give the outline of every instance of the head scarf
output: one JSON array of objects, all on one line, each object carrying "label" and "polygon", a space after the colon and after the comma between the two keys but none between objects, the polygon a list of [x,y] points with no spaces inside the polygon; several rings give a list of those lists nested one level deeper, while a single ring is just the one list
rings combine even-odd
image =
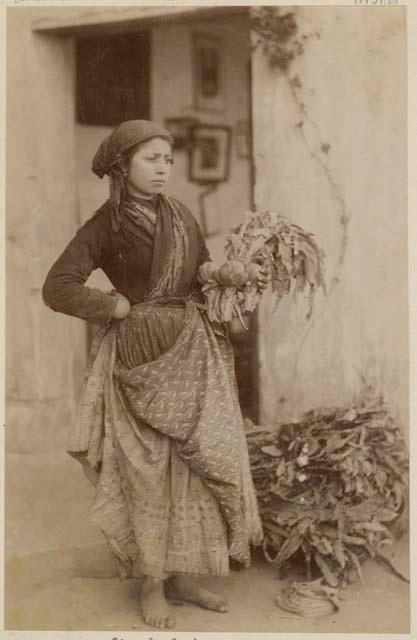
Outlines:
[{"label": "head scarf", "polygon": [[92,164],[92,171],[100,178],[108,174],[110,181],[110,203],[113,229],[118,230],[120,226],[120,206],[125,196],[124,177],[120,161],[127,152],[137,145],[156,137],[161,137],[173,145],[173,140],[170,132],[157,123],[145,120],[131,120],[122,123],[115,128],[112,133],[103,140],[94,157]]}]

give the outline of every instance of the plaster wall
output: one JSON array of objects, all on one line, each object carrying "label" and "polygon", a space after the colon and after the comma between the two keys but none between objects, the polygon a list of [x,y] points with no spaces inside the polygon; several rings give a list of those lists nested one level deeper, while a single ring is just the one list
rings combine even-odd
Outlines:
[{"label": "plaster wall", "polygon": [[6,445],[9,451],[47,451],[64,444],[66,437],[65,424],[69,424],[73,415],[74,399],[79,383],[78,375],[80,362],[83,358],[83,329],[78,321],[53,313],[44,306],[41,297],[41,289],[45,276],[59,249],[73,233],[77,225],[74,160],[72,66],[72,47],[69,41],[51,36],[38,36],[31,31],[31,23],[37,13],[32,10],[7,10],[7,77],[6,256],[7,284],[6,298],[7,362],[6,391],[7,405]]},{"label": "plaster wall", "polygon": [[[260,340],[262,421],[267,422],[295,417],[309,408],[351,402],[361,390],[361,376],[382,394],[405,429],[408,424],[408,329],[407,240],[406,20],[404,7],[380,7],[377,12],[365,7],[299,7],[296,14],[300,34],[319,32],[320,37],[305,40],[305,52],[292,63],[287,77],[269,68],[260,50],[254,57],[253,79],[254,155],[256,170],[255,197],[258,208],[275,209],[317,235],[317,240],[326,253],[328,297],[318,294],[315,313],[310,324],[305,320],[306,302],[301,299],[296,303],[289,298],[282,301],[275,315],[271,315],[271,299],[266,300],[260,311]],[[308,118],[297,105],[287,80],[299,76],[302,85],[297,97],[304,103]],[[344,234],[347,244],[343,252]]]},{"label": "plaster wall", "polygon": [[73,51],[71,39],[33,33],[31,26],[38,13],[32,8],[7,9],[7,111],[6,168],[6,418],[5,521],[5,560],[54,548],[88,543],[99,539],[99,532],[85,520],[92,492],[77,466],[64,452],[69,429],[75,418],[76,398],[83,380],[85,352],[85,326],[80,321],[52,312],[43,305],[41,290],[47,271],[78,226],[79,220],[76,195],[73,86],[72,81]]}]

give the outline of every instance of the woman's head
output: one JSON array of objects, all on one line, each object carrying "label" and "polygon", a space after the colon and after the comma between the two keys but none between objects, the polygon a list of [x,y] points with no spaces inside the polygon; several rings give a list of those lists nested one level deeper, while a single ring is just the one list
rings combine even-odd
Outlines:
[{"label": "woman's head", "polygon": [[173,160],[172,155],[172,145],[166,138],[158,137],[153,137],[144,142],[134,146],[124,157],[121,161],[121,164],[127,191],[133,195],[138,195],[142,194],[151,195],[159,193],[163,190],[169,179]]},{"label": "woman's head", "polygon": [[94,157],[92,165],[93,172],[101,178],[106,174],[110,176],[111,172],[119,168],[121,159],[135,147],[154,138],[161,138],[173,146],[173,140],[169,131],[158,124],[147,120],[131,120],[122,123],[115,128],[112,133],[104,139]]},{"label": "woman's head", "polygon": [[109,175],[110,183],[110,202],[112,214],[113,228],[118,230],[120,221],[120,213],[119,208],[127,191],[136,194],[144,193],[152,195],[161,192],[169,177],[172,160],[172,150],[173,140],[169,131],[156,123],[145,120],[130,120],[122,123],[116,127],[112,133],[103,140],[93,160],[92,167],[93,172],[101,178],[105,175]]}]

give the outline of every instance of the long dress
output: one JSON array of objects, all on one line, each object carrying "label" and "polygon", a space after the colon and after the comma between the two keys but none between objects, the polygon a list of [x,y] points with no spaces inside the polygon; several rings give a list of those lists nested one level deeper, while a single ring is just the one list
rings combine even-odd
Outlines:
[{"label": "long dress", "polygon": [[[198,266],[209,258],[201,232],[191,213],[177,200],[159,195],[151,203],[132,198],[126,200],[120,233],[112,231],[106,205],[82,227],[49,272],[43,290],[44,300],[52,309],[102,324],[93,344],[85,389],[77,422],[71,433],[68,451],[76,457],[86,459],[91,467],[99,471],[99,481],[91,512],[92,519],[101,528],[116,559],[121,577],[148,575],[161,579],[173,574],[228,575],[230,557],[248,567],[250,560],[250,543],[260,544],[262,532],[250,470],[242,419],[237,397],[232,347],[222,327],[212,327],[206,316],[196,276]],[[133,309],[123,321],[110,321],[116,297],[84,286],[91,271],[99,267],[103,269],[117,290],[129,299]]]}]

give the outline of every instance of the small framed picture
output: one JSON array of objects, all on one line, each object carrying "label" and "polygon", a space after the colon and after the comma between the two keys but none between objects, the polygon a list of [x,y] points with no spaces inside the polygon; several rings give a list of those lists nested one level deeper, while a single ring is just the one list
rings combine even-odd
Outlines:
[{"label": "small framed picture", "polygon": [[224,86],[223,71],[224,65],[222,40],[214,35],[208,34],[195,33],[193,37],[193,65],[194,99],[196,109],[205,110],[212,110],[219,111],[224,109]]},{"label": "small framed picture", "polygon": [[192,143],[190,149],[189,178],[191,182],[208,183],[213,183],[226,181],[229,177],[231,132],[230,127],[214,125],[200,125],[192,128]]}]

